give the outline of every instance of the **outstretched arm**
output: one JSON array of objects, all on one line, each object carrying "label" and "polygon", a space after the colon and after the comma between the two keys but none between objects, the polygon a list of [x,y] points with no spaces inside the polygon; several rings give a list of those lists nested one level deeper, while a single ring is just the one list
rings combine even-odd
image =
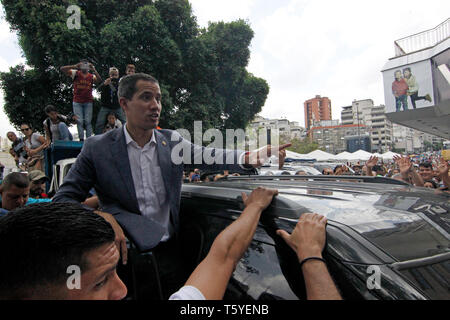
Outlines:
[{"label": "outstretched arm", "polygon": [[[282,237],[291,248],[295,251],[300,262],[307,258],[313,257],[322,258],[322,252],[325,246],[326,234],[326,227],[327,219],[323,216],[317,214],[305,213],[300,218],[291,235],[283,230],[278,230],[277,234]],[[305,282],[308,300],[340,300],[342,299],[329,273],[325,263],[319,260],[308,260],[302,264],[302,270]]]},{"label": "outstretched arm", "polygon": [[79,63],[75,65],[70,65],[64,66],[60,68],[60,71],[70,77],[72,77],[71,70],[78,70],[80,67],[80,63]]},{"label": "outstretched arm", "polygon": [[442,180],[445,186],[449,188],[450,188],[450,178],[449,174],[450,166],[448,162],[442,158],[441,158],[438,166],[438,170],[439,176]]},{"label": "outstretched arm", "polygon": [[399,167],[399,168],[403,181],[414,185],[415,186],[423,186],[424,182],[422,178],[416,171],[413,166],[412,162],[411,162],[409,157],[393,157],[394,161],[396,162]]},{"label": "outstretched arm", "polygon": [[372,168],[376,165],[377,165],[378,161],[378,157],[374,156],[371,156],[363,168],[364,173],[368,176],[373,176]]},{"label": "outstretched arm", "polygon": [[185,285],[197,288],[204,296],[208,300],[217,300],[222,299],[231,276],[238,262],[248,247],[253,237],[257,227],[261,213],[271,202],[273,198],[278,192],[277,190],[267,189],[259,187],[253,191],[248,198],[243,192],[243,199],[246,207],[240,217],[218,235],[213,244],[207,256],[198,266],[191,275]]}]

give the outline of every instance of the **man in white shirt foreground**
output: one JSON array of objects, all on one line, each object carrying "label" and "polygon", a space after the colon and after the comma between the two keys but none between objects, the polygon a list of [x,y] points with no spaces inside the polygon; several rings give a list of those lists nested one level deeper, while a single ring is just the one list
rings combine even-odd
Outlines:
[{"label": "man in white shirt foreground", "polygon": [[[116,273],[116,268],[119,261],[119,252],[114,243],[114,232],[110,225],[100,216],[75,204],[48,203],[33,205],[18,209],[0,219],[0,251],[9,258],[0,260],[0,299],[29,299],[116,300],[123,299],[127,293],[127,289]],[[192,273],[184,287],[171,296],[171,300],[184,299],[194,300],[207,299],[219,300],[223,298],[229,280],[238,262],[248,247],[254,235],[261,213],[271,202],[278,191],[259,187],[248,196],[242,193],[245,208],[240,217],[221,232],[214,242],[207,256]],[[315,214],[303,214],[297,226],[291,235],[279,229],[278,234],[295,250],[302,264],[308,299],[340,299],[340,296],[328,272],[324,261],[320,261],[325,242],[325,232],[326,218]]]}]

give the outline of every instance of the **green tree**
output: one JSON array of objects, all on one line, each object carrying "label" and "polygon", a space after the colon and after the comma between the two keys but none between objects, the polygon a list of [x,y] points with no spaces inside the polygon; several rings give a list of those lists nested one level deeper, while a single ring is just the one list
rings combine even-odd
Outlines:
[{"label": "green tree", "polygon": [[[150,73],[159,80],[163,96],[163,108],[160,125],[164,128],[185,128],[192,131],[194,119],[203,121],[203,129],[216,128],[220,130],[242,128],[260,111],[266,100],[269,90],[267,82],[248,73],[246,69],[250,55],[249,47],[254,34],[247,22],[240,20],[229,23],[220,22],[212,23],[206,28],[199,28],[190,3],[186,0],[102,0],[92,1],[36,0],[0,0],[4,8],[6,19],[17,34],[28,68],[16,65],[7,72],[0,74],[1,86],[5,94],[5,111],[12,123],[17,126],[24,120],[30,120],[37,130],[42,130],[43,110],[46,104],[55,104],[63,112],[71,111],[72,87],[70,79],[59,72],[59,67],[69,64],[75,64],[85,57],[94,63],[102,77],[107,77],[109,67],[116,66],[123,75],[126,64],[135,63],[138,72]],[[67,6],[75,4],[81,8],[81,29],[67,28]],[[94,104],[94,111],[99,108],[97,100]]]},{"label": "green tree", "polygon": [[295,138],[293,139],[288,139],[284,137],[280,137],[280,144],[291,143],[292,145],[291,147],[287,148],[287,150],[302,154],[306,154],[318,149],[320,149],[318,144],[314,142],[310,142],[308,138],[302,139]]}]

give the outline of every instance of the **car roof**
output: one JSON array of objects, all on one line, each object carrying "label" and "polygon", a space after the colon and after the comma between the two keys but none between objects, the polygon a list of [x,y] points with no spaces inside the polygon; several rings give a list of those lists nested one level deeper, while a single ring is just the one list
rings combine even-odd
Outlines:
[{"label": "car roof", "polygon": [[279,195],[271,204],[276,213],[280,217],[291,219],[298,219],[302,213],[313,212],[325,215],[329,220],[349,227],[373,243],[398,261],[405,261],[427,257],[436,254],[450,252],[450,224],[446,217],[450,211],[450,195],[440,192],[414,187],[386,178],[377,179],[373,177],[360,177],[344,176],[340,177],[320,176],[320,178],[311,176],[248,176],[244,177],[229,178],[218,182],[198,184],[183,184],[183,192],[214,199],[230,199],[237,198],[241,192],[249,192],[259,186],[278,189]]}]

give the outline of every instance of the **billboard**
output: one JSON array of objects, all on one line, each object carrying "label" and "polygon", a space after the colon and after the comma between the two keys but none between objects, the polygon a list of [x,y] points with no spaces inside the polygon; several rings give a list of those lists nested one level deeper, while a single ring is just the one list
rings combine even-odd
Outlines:
[{"label": "billboard", "polygon": [[400,112],[433,106],[435,103],[434,98],[433,85],[432,68],[430,60],[422,61],[405,65],[391,69],[383,70],[383,74],[386,110],[387,113],[396,112]]}]

